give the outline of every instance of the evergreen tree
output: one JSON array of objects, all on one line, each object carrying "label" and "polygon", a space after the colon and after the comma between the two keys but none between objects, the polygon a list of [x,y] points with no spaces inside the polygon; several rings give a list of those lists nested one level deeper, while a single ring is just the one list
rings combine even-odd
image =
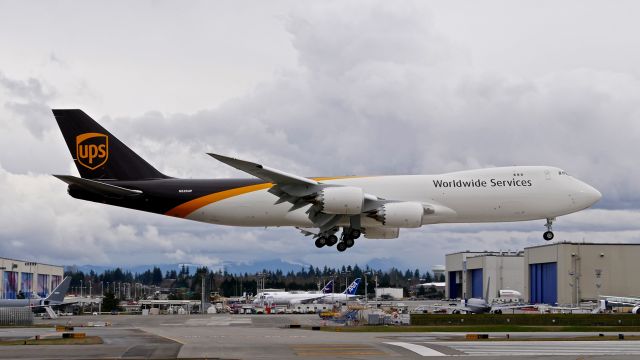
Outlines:
[{"label": "evergreen tree", "polygon": [[119,305],[119,300],[115,299],[115,295],[112,291],[108,291],[105,295],[102,300],[102,311],[107,312],[115,311],[119,311],[120,310]]}]

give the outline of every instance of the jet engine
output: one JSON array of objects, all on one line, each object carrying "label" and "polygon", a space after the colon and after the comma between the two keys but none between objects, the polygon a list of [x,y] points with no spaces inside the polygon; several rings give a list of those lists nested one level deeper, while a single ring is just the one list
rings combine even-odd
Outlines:
[{"label": "jet engine", "polygon": [[388,203],[383,205],[377,209],[373,217],[382,222],[386,226],[402,228],[416,228],[422,226],[422,217],[424,213],[424,208],[420,203],[414,202],[399,202],[397,203]]},{"label": "jet engine", "polygon": [[397,228],[370,227],[369,227],[364,230],[364,234],[365,238],[372,239],[394,239],[399,237],[399,229]]},{"label": "jet engine", "polygon": [[364,201],[364,193],[362,188],[345,186],[343,187],[329,187],[321,190],[316,197],[316,201],[320,204],[323,212],[329,214],[343,214],[354,215],[361,214]]},{"label": "jet engine", "polygon": [[640,306],[635,306],[631,311],[632,314],[640,314]]}]

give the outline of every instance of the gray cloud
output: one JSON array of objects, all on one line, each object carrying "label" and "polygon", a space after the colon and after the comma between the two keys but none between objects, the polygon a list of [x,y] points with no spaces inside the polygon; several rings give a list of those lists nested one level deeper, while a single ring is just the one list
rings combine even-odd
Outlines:
[{"label": "gray cloud", "polygon": [[[128,103],[104,112],[103,95],[85,97],[79,104],[112,132],[166,174],[184,177],[211,177],[247,176],[204,155],[211,151],[263,162],[267,165],[303,175],[436,173],[488,166],[542,164],[558,166],[601,189],[605,197],[596,209],[564,217],[555,226],[559,240],[632,241],[640,240],[640,202],[636,182],[640,175],[635,156],[640,128],[640,80],[635,72],[588,67],[557,68],[540,74],[515,75],[477,69],[464,46],[447,38],[437,25],[438,15],[418,3],[398,5],[335,2],[288,9],[280,25],[288,37],[296,64],[283,60],[286,66],[241,95],[202,110],[185,107],[179,112],[158,111],[148,107],[147,112],[125,112]],[[24,258],[35,252],[37,257],[50,262],[79,263],[157,263],[190,261],[218,265],[228,261],[254,261],[262,257],[324,265],[387,259],[413,267],[442,262],[443,253],[468,249],[516,249],[541,243],[542,223],[433,225],[417,230],[403,230],[400,240],[362,240],[346,256],[327,249],[319,251],[293,229],[252,229],[212,226],[82,202],[66,196],[65,185],[43,173],[72,172],[70,159],[47,104],[69,103],[85,80],[77,77],[52,89],[44,79],[1,75],[0,88],[10,96],[0,117],[0,151],[0,190],[7,196],[0,205],[0,253]],[[6,156],[6,151],[16,148],[38,154],[38,159],[25,165],[26,155]],[[64,60],[68,66],[58,68],[63,74],[72,73],[80,60]],[[145,67],[146,63],[131,59],[131,66]],[[186,78],[200,73],[183,68]],[[509,53],[493,61],[508,61]]]}]

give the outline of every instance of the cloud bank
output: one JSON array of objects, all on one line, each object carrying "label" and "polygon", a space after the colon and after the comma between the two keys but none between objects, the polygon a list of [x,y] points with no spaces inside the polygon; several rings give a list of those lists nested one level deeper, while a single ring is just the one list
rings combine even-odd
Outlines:
[{"label": "cloud bank", "polygon": [[[71,103],[82,108],[161,171],[172,176],[199,178],[240,177],[245,175],[212,160],[205,152],[216,152],[250,159],[300,175],[399,174],[437,173],[473,168],[519,164],[557,166],[600,189],[604,196],[597,208],[561,218],[555,227],[558,240],[613,242],[640,241],[640,201],[636,179],[640,178],[636,157],[640,127],[640,79],[637,72],[584,66],[558,67],[537,75],[505,73],[476,68],[468,48],[439,29],[438,13],[420,3],[386,4],[332,2],[307,6],[288,5],[277,14],[264,13],[270,25],[275,17],[289,46],[271,75],[215,106],[169,112],[148,108],[138,114],[122,115],[127,105],[94,114],[90,110],[100,107],[107,91],[91,87],[92,73],[76,74],[83,58],[65,58],[70,51],[42,48],[45,60],[35,75],[23,76],[8,63],[0,63],[0,193],[0,255],[65,264],[138,264],[194,261],[211,265],[271,258],[320,266],[388,259],[402,266],[421,267],[442,262],[445,253],[463,250],[517,249],[542,243],[543,223],[433,225],[417,230],[403,230],[398,240],[362,240],[345,255],[329,249],[319,250],[293,229],[247,229],[207,225],[82,202],[66,196],[65,185],[47,174],[76,172],[49,109]],[[201,68],[182,68],[185,79],[200,76]],[[133,57],[126,66],[144,68],[146,63]],[[67,82],[55,82],[61,73],[69,75]],[[231,33],[230,39],[248,39]],[[116,51],[112,63],[124,53]],[[121,91],[128,92],[124,78]]]}]

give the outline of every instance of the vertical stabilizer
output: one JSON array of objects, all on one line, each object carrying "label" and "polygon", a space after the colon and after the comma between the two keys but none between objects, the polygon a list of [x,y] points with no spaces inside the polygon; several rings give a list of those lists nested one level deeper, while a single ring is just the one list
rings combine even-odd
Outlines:
[{"label": "vertical stabilizer", "polygon": [[163,178],[167,177],[157,170],[80,109],[53,109],[53,113],[77,168],[82,178],[95,179],[137,180]]}]

